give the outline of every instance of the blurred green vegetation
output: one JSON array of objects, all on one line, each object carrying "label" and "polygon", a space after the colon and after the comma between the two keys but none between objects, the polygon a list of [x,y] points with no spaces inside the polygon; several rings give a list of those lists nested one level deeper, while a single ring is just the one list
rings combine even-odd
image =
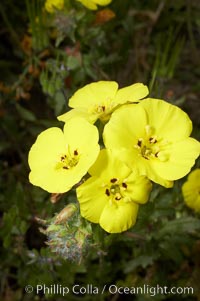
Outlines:
[{"label": "blurred green vegetation", "polygon": [[[153,286],[193,286],[194,295],[157,295],[153,298],[149,295],[112,295],[107,291],[102,295],[82,295],[83,300],[165,300],[200,300],[200,217],[185,206],[181,192],[181,186],[186,178],[176,182],[174,189],[166,189],[155,185],[148,205],[141,206],[137,222],[134,228],[127,232],[119,235],[106,235],[100,251],[92,250],[80,266],[52,254],[45,243],[47,237],[40,232],[36,217],[47,219],[52,217],[75,197],[74,192],[64,195],[58,202],[52,202],[52,196],[41,189],[31,185],[28,180],[29,170],[27,160],[29,149],[41,131],[51,126],[62,126],[55,117],[67,110],[68,99],[77,89],[90,82],[100,80],[115,80],[123,87],[138,81],[149,85],[151,96],[160,97],[183,108],[189,115],[194,125],[193,137],[200,138],[200,61],[199,57],[200,41],[200,4],[198,0],[173,1],[115,0],[107,7],[94,11],[89,11],[76,1],[66,1],[65,10],[49,15],[43,11],[44,2],[39,0],[17,1],[7,0],[0,3],[0,135],[0,201],[1,223],[0,237],[2,246],[1,251],[1,285],[0,300],[8,301],[51,300],[80,300],[80,295],[70,294],[64,297],[60,295],[28,294],[24,289],[26,285],[44,284],[48,286],[55,284],[71,287],[76,283],[86,287],[88,283],[101,288],[105,285],[114,284],[125,287],[142,286],[146,284]],[[196,166],[200,166],[199,160]]]}]

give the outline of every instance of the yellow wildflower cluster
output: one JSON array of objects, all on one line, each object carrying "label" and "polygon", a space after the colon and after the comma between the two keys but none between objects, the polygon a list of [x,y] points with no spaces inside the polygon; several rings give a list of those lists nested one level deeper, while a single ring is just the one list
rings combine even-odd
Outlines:
[{"label": "yellow wildflower cluster", "polygon": [[186,205],[197,212],[200,212],[200,169],[196,169],[192,171],[188,177],[188,180],[183,184],[182,189],[183,194]]},{"label": "yellow wildflower cluster", "polygon": [[64,6],[64,0],[46,0],[45,4],[45,8],[47,12],[52,13],[54,13],[55,10],[62,10]]},{"label": "yellow wildflower cluster", "polygon": [[[112,0],[75,0],[79,2],[80,2],[86,7],[91,10],[97,10],[98,6],[105,6],[111,3]],[[54,13],[56,9],[57,10],[62,10],[64,7],[64,0],[46,0],[45,5],[45,10],[50,13]]]},{"label": "yellow wildflower cluster", "polygon": [[[139,205],[147,203],[152,186],[151,181],[167,187],[173,187],[173,181],[182,178],[189,172],[200,152],[200,142],[190,137],[192,129],[192,123],[187,114],[179,108],[160,99],[145,98],[148,94],[148,88],[144,84],[138,83],[119,89],[117,83],[113,81],[100,81],[87,85],[76,92],[69,100],[69,105],[72,109],[57,118],[65,122],[64,131],[58,128],[50,128],[39,135],[29,154],[30,176],[30,182],[52,193],[61,193],[69,191],[76,183],[78,187],[76,190],[82,216],[93,223],[99,223],[102,228],[110,233],[118,233],[127,230],[135,224],[138,212]],[[100,149],[99,142],[99,133],[95,123],[99,119],[104,127],[102,136],[103,142]],[[87,180],[81,181],[86,174],[88,174]]]},{"label": "yellow wildflower cluster", "polygon": [[98,5],[103,6],[105,6],[111,3],[112,0],[76,0],[80,2],[84,5],[84,6],[91,10],[96,10],[98,7]]}]

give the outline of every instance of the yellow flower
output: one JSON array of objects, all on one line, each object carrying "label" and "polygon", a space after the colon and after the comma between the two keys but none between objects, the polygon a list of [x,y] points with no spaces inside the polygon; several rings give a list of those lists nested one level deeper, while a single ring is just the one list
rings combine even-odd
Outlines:
[{"label": "yellow flower", "polygon": [[137,216],[139,204],[143,204],[147,202],[151,188],[151,183],[146,177],[138,175],[136,171],[133,171],[122,162],[113,156],[113,154],[109,151],[104,149],[100,151],[99,156],[94,164],[90,169],[89,172],[92,176],[87,181],[77,188],[77,195],[80,205],[81,215],[88,220],[94,223],[99,223],[104,230],[110,233],[117,233],[125,231],[135,224]]},{"label": "yellow flower", "polygon": [[47,12],[52,13],[54,13],[55,9],[60,10],[62,10],[64,6],[64,0],[46,0],[45,4],[45,8]]},{"label": "yellow flower", "polygon": [[187,205],[189,207],[193,209],[197,212],[200,212],[200,169],[194,169],[196,170],[192,171],[188,177],[188,180],[183,184],[182,189],[183,194],[185,202]]},{"label": "yellow flower", "polygon": [[104,142],[106,147],[111,149],[131,168],[135,168],[135,165],[139,170],[140,174],[147,175],[149,179],[166,187],[171,187],[173,184],[172,180],[176,180],[184,176],[189,172],[200,152],[200,143],[189,136],[192,130],[192,123],[187,114],[177,107],[162,100],[149,98],[144,100],[139,105],[127,105],[120,108],[114,112],[110,120],[104,128]]},{"label": "yellow flower", "polygon": [[98,133],[97,128],[89,123],[85,120],[80,118],[69,120],[69,122],[64,126],[64,131],[55,127],[50,128],[42,132],[37,138],[30,151],[28,160],[31,171],[29,177],[31,183],[42,188],[51,193],[63,193],[71,189],[73,185],[79,182],[97,158],[99,152],[98,137]]},{"label": "yellow flower", "polygon": [[84,6],[91,10],[95,10],[99,7],[96,5],[105,6],[111,3],[113,1],[111,0],[76,0],[80,2],[84,5]]},{"label": "yellow flower", "polygon": [[108,121],[113,111],[118,107],[123,104],[130,102],[136,102],[148,95],[148,88],[141,83],[137,83],[124,88],[118,89],[118,84],[113,81],[101,81],[89,84],[80,89],[70,98],[69,102],[69,106],[74,109],[58,117],[58,120],[66,122],[71,118],[75,116],[85,117],[89,122],[94,123],[98,118],[104,122]]}]

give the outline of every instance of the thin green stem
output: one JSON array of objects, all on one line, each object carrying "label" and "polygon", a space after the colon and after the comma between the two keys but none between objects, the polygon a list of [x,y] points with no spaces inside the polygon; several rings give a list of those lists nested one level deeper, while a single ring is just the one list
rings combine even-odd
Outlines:
[{"label": "thin green stem", "polygon": [[7,28],[10,33],[12,38],[17,45],[20,46],[20,41],[17,34],[14,29],[7,16],[7,14],[6,14],[2,4],[0,2],[0,13],[5,24]]}]

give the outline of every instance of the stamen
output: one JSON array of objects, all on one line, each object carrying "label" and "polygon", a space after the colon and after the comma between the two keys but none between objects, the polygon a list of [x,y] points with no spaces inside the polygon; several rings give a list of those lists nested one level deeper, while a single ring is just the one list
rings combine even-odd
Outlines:
[{"label": "stamen", "polygon": [[[145,131],[146,133],[142,139],[142,137],[137,140],[137,144],[133,145],[136,150],[137,148],[138,156],[142,156],[144,159],[148,160],[157,158],[161,161],[163,162],[169,160],[169,154],[167,153],[167,149],[165,146],[169,145],[170,143],[169,141],[159,136],[159,139],[156,133],[155,128],[149,125],[145,125]],[[123,185],[121,186],[125,188]]]},{"label": "stamen", "polygon": [[143,140],[144,139],[140,138],[137,143],[137,144],[140,148],[142,146],[142,142]]},{"label": "stamen", "polygon": [[115,200],[119,201],[121,199],[121,195],[120,194],[116,196],[115,199]]},{"label": "stamen", "polygon": [[112,183],[113,183],[117,182],[117,178],[113,178],[109,181]]},{"label": "stamen", "polygon": [[112,206],[113,204],[112,199],[109,199],[109,205]]},{"label": "stamen", "polygon": [[99,105],[96,109],[95,111],[98,113],[104,113],[106,109],[107,108],[103,105],[104,106]]},{"label": "stamen", "polygon": [[110,196],[110,192],[108,188],[105,190],[105,194],[108,196]]},{"label": "stamen", "polygon": [[153,134],[153,129],[150,125],[146,125],[145,128],[146,134],[149,136]]},{"label": "stamen", "polygon": [[150,143],[156,143],[157,141],[155,137],[150,137],[149,140]]},{"label": "stamen", "polygon": [[67,156],[66,155],[62,155],[64,156],[61,156],[61,161],[64,161],[65,160]]},{"label": "stamen", "polygon": [[74,155],[77,156],[78,155],[78,151],[76,150],[74,150]]},{"label": "stamen", "polygon": [[150,149],[146,149],[144,153],[145,156],[147,156],[151,155],[152,151]]},{"label": "stamen", "polygon": [[139,145],[134,145],[135,150],[136,149],[140,149]]},{"label": "stamen", "polygon": [[122,185],[122,187],[126,189],[127,188],[127,184],[123,182]]},{"label": "stamen", "polygon": [[60,162],[57,166],[57,168],[69,169],[72,168],[78,164],[78,157],[77,159],[78,151],[76,150],[75,149],[72,156],[70,151],[69,144],[68,146],[67,144],[68,150],[67,154],[61,156],[60,158],[61,164]]}]

